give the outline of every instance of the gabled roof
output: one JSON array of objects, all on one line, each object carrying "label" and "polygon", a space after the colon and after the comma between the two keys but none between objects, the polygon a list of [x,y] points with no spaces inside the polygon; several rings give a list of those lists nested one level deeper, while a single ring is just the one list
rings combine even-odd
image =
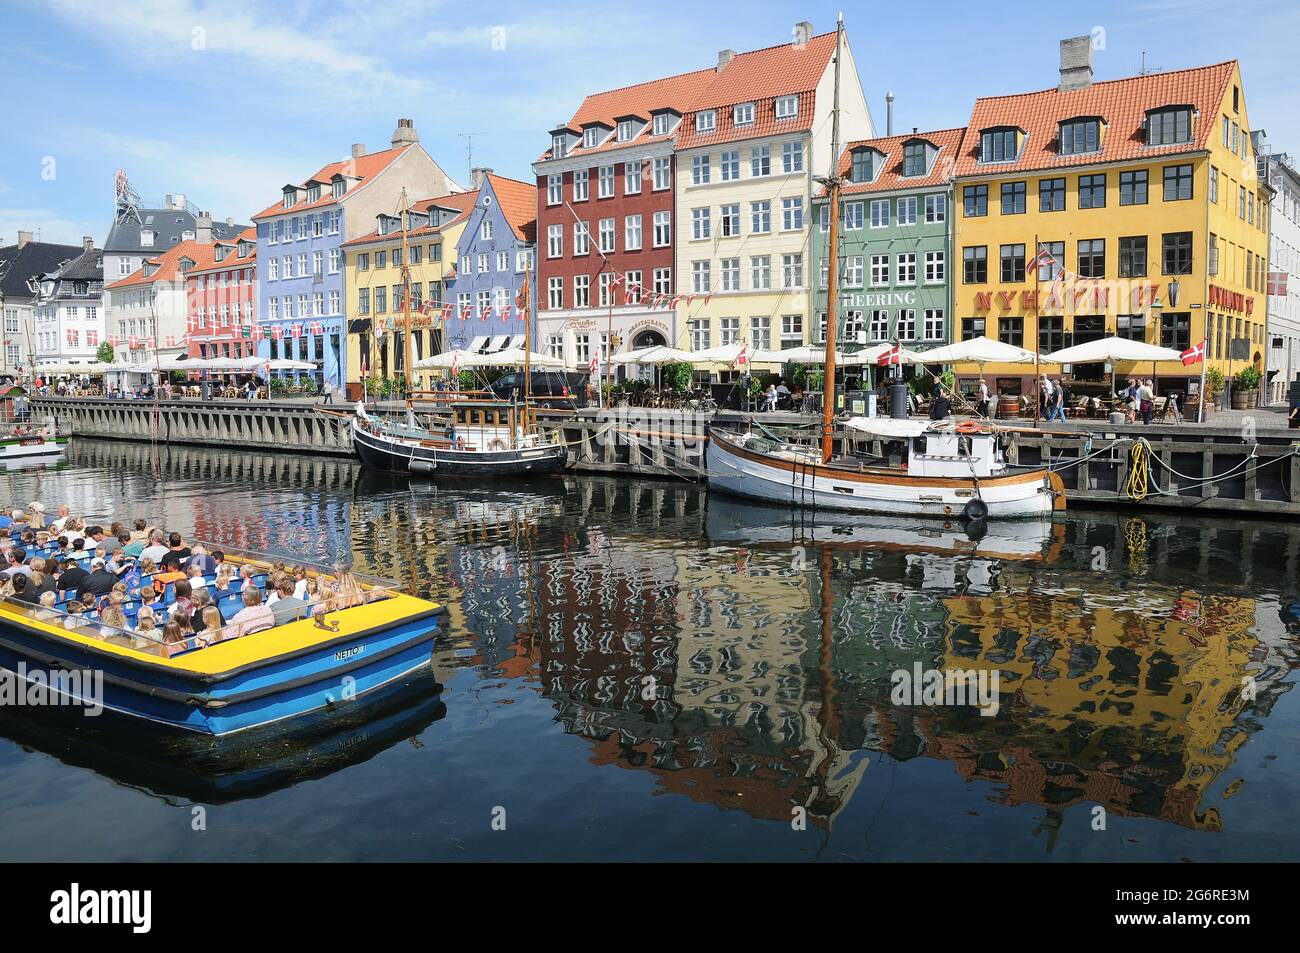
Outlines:
[{"label": "gabled roof", "polygon": [[[184,241],[159,255],[146,260],[145,266],[126,277],[106,285],[107,290],[116,290],[134,287],[143,287],[160,282],[174,281],[181,275],[180,264],[182,258],[187,258],[196,263],[210,264],[213,260],[214,244],[201,244],[195,241]],[[153,273],[149,274],[149,266],[157,266]]]},{"label": "gabled roof", "polygon": [[32,295],[26,281],[53,271],[63,262],[78,257],[83,251],[82,246],[29,241],[21,247],[14,245],[0,246],[0,294],[7,299],[28,298]]},{"label": "gabled roof", "polygon": [[[332,204],[336,201],[333,197],[330,184],[334,176],[340,174],[359,181],[358,185],[381,172],[413,145],[409,145],[365,155],[356,159],[350,158],[328,164],[303,181],[298,187],[303,188],[310,182],[322,183],[322,197],[315,202],[306,202],[305,197],[287,209],[283,205],[283,199],[264,209],[253,216],[254,221],[273,216],[296,213]],[[351,185],[349,191],[357,186]]]},{"label": "gabled roof", "polygon": [[[940,186],[952,180],[954,164],[961,148],[965,127],[952,129],[859,140],[848,143],[841,154],[838,165],[838,174],[843,180],[841,195],[846,195]],[[933,144],[937,150],[926,176],[903,177],[903,145],[913,140],[922,140]],[[851,168],[853,152],[862,148],[872,149],[885,156],[883,167],[873,181],[858,183],[848,181]],[[823,197],[827,194],[823,188],[819,194]]]},{"label": "gabled roof", "polygon": [[[139,220],[132,216],[120,221],[115,221],[104,244],[104,250],[110,254],[129,253],[160,254],[179,243],[185,231],[195,232],[197,228],[196,214],[188,209],[163,208],[159,209],[139,209]],[[214,238],[229,238],[248,228],[245,224],[228,224],[224,221],[214,221],[212,225]],[[153,245],[141,245],[140,233],[144,230],[152,230],[154,234]]]},{"label": "gabled roof", "polygon": [[[455,193],[444,196],[419,200],[411,204],[411,210],[423,213],[434,207],[457,210],[458,214],[453,218],[438,225],[410,229],[407,234],[408,241],[440,234],[445,228],[466,220],[472,212],[479,193],[477,189],[469,192]],[[400,239],[402,233],[396,232],[381,235],[377,228],[368,233],[343,243],[345,247],[383,242],[388,242]]]},{"label": "gabled roof", "polygon": [[[187,277],[213,272],[218,272],[234,268],[253,267],[256,262],[256,227],[250,227],[231,239],[221,240],[209,245],[200,245],[196,243],[190,258],[195,262],[194,266],[186,272]],[[232,249],[225,259],[219,262],[215,259],[217,245],[224,245]],[[242,257],[238,256],[238,243],[242,240],[250,244],[248,254]]]},{"label": "gabled roof", "polygon": [[[1054,88],[1025,94],[978,98],[974,105],[956,169],[957,176],[1033,170],[1065,166],[1093,164],[1202,151],[1217,127],[1220,106],[1237,61],[1229,61],[1208,66],[1091,83],[1089,87],[1063,92]],[[1200,112],[1194,121],[1191,143],[1147,147],[1142,126],[1147,111],[1161,107],[1191,104]],[[1101,152],[1081,155],[1059,155],[1056,140],[1059,122],[1084,116],[1099,116],[1106,121]],[[1027,133],[1020,157],[1015,162],[979,164],[978,159],[980,130],[1003,126],[1020,127]]]},{"label": "gabled roof", "polygon": [[498,205],[518,240],[531,243],[535,241],[538,193],[538,189],[535,184],[512,179],[489,172],[486,176],[497,199]]},{"label": "gabled roof", "polygon": [[103,279],[102,249],[93,249],[89,251],[84,251],[56,271],[59,278],[70,280],[96,281]]}]

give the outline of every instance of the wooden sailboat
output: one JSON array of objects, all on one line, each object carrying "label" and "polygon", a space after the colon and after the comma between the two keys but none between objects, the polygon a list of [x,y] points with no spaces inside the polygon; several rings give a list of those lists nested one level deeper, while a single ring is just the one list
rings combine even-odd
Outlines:
[{"label": "wooden sailboat", "polygon": [[905,448],[902,466],[890,466],[886,460],[834,456],[835,401],[838,277],[838,238],[841,186],[838,165],[840,152],[839,95],[843,26],[842,17],[837,30],[832,138],[832,169],[828,180],[830,213],[823,414],[820,447],[783,443],[752,431],[738,434],[711,428],[706,453],[709,488],[757,500],[797,506],[914,516],[961,517],[972,520],[1041,516],[1066,506],[1061,478],[1046,468],[1018,468],[1005,462],[1000,434],[977,422],[852,418],[844,426]]},{"label": "wooden sailboat", "polygon": [[411,379],[411,324],[407,202],[403,191],[402,229],[403,245],[402,269],[404,326],[403,365],[406,399],[406,419],[401,424],[369,414],[363,399],[358,401],[352,427],[354,449],[366,467],[389,472],[458,477],[534,476],[559,472],[567,459],[567,448],[555,432],[548,436],[539,430],[531,403],[530,279],[525,275],[521,308],[525,323],[524,367],[525,385],[524,402],[497,400],[487,396],[440,392],[420,392],[420,396],[435,402],[435,412],[422,418],[416,416]]}]

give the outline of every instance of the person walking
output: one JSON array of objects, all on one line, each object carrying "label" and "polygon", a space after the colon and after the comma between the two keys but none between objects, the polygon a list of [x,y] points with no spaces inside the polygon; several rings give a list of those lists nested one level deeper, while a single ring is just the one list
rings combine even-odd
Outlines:
[{"label": "person walking", "polygon": [[992,418],[992,408],[989,406],[991,397],[990,391],[986,381],[982,377],[979,382],[978,393],[978,410],[981,415],[987,418]]},{"label": "person walking", "polygon": [[1052,387],[1052,396],[1049,402],[1049,412],[1045,422],[1049,423],[1057,419],[1063,422],[1066,420],[1065,411],[1065,392],[1063,384],[1057,383]]},{"label": "person walking", "polygon": [[1139,384],[1136,391],[1137,406],[1142,416],[1144,425],[1150,425],[1154,404],[1154,390],[1152,381],[1148,379]]}]

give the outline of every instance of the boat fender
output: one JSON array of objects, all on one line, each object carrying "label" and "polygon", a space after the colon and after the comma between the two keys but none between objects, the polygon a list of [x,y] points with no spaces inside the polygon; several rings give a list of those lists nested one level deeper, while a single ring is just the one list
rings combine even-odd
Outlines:
[{"label": "boat fender", "polygon": [[975,434],[981,432],[981,428],[978,423],[971,421],[964,421],[957,424],[954,429],[957,434]]},{"label": "boat fender", "polygon": [[987,533],[988,528],[986,520],[981,519],[968,521],[964,527],[964,531],[969,539],[977,542],[982,539]]},{"label": "boat fender", "polygon": [[963,509],[962,514],[963,518],[973,523],[983,521],[987,518],[989,512],[987,504],[981,499],[976,497],[967,501]]}]

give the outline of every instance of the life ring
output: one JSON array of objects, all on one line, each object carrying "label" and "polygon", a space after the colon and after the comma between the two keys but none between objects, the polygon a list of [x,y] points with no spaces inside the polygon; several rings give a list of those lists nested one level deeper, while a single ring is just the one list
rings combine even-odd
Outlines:
[{"label": "life ring", "polygon": [[499,438],[493,438],[488,444],[488,451],[502,451],[507,449],[505,442]]},{"label": "life ring", "polygon": [[986,503],[977,496],[967,501],[963,509],[962,514],[963,518],[972,522],[987,520],[989,509]]},{"label": "life ring", "polygon": [[974,434],[979,433],[983,430],[980,425],[973,421],[963,421],[956,424],[954,429],[957,434]]}]

